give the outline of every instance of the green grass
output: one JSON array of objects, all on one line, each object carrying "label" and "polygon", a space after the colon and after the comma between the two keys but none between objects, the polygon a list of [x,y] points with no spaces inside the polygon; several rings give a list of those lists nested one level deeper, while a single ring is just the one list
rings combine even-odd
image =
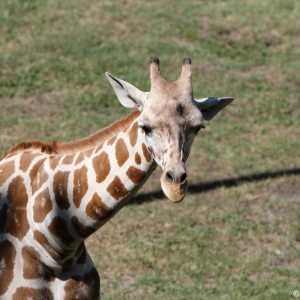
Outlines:
[{"label": "green grass", "polygon": [[102,279],[102,299],[294,299],[292,292],[300,287],[299,257],[300,223],[299,191],[300,145],[300,59],[300,1],[291,0],[157,1],[109,1],[7,0],[0,3],[0,152],[4,151],[22,140],[39,139],[50,141],[54,139],[73,140],[86,136],[130,112],[120,105],[104,75],[105,70],[143,90],[149,90],[149,58],[154,55],[160,57],[162,74],[169,80],[176,80],[180,73],[182,59],[187,55],[192,58],[194,95],[199,98],[207,96],[234,96],[236,100],[201,131],[194,143],[188,164],[188,172],[191,189],[184,202],[174,205],[151,191],[160,191],[158,169],[141,192],[143,204],[128,205],[106,225],[86,242]]}]

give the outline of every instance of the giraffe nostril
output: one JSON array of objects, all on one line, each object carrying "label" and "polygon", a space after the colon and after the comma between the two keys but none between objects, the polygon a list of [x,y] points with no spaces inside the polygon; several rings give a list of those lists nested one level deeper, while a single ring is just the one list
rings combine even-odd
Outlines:
[{"label": "giraffe nostril", "polygon": [[166,179],[169,183],[173,183],[174,180],[173,173],[169,171],[167,172],[166,173]]},{"label": "giraffe nostril", "polygon": [[178,174],[171,172],[173,171],[167,171],[165,176],[168,183],[169,182],[171,184],[177,182],[175,183],[180,183],[181,185],[185,184],[187,180],[187,176],[186,172],[182,173],[183,174],[179,173]]},{"label": "giraffe nostril", "polygon": [[181,176],[181,184],[184,184],[186,182],[187,178],[187,173],[183,173]]}]

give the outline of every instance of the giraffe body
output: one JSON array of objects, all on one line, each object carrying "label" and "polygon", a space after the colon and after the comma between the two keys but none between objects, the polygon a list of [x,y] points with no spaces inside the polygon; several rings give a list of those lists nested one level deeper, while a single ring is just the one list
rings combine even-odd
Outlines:
[{"label": "giraffe body", "polygon": [[[164,192],[174,202],[181,202],[186,192],[187,182],[184,164],[187,158],[195,133],[202,126],[202,115],[197,106],[206,103],[210,108],[223,102],[216,98],[194,101],[188,81],[171,83],[164,81],[155,88],[158,72],[158,60],[154,58],[151,62],[152,87],[150,93],[143,93],[131,85],[108,74],[108,78],[122,105],[139,108],[126,118],[87,138],[73,143],[55,143],[49,144],[40,142],[22,143],[5,153],[0,162],[0,299],[100,299],[100,278],[92,261],[85,248],[84,240],[113,217],[138,190],[150,176],[158,164],[164,171],[161,181]],[[164,115],[156,116],[154,109],[165,97],[169,100],[161,109],[171,113],[171,127],[159,129],[166,121]],[[181,78],[188,72],[185,60]],[[214,115],[221,109],[209,113]],[[163,88],[168,95],[164,95]]]}]

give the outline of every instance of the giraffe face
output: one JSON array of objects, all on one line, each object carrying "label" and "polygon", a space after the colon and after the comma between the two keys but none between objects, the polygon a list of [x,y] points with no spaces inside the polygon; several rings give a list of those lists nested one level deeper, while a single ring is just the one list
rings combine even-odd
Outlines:
[{"label": "giraffe face", "polygon": [[117,95],[121,103],[126,107],[139,109],[142,112],[138,119],[138,124],[142,132],[145,136],[146,145],[153,158],[163,171],[161,178],[161,186],[166,196],[173,202],[180,202],[185,196],[187,189],[187,176],[185,164],[190,152],[191,146],[198,131],[204,127],[203,120],[210,120],[222,109],[231,102],[234,98],[206,98],[198,100],[193,98],[193,94],[191,78],[191,61],[188,57],[183,60],[181,76],[176,82],[168,82],[160,75],[159,62],[158,58],[152,58],[150,61],[150,71],[151,87],[150,92],[142,92],[132,85],[122,80],[118,79],[107,73],[106,75]]},{"label": "giraffe face", "polygon": [[153,158],[163,171],[161,178],[161,185],[164,192],[169,199],[174,202],[179,202],[184,198],[187,188],[187,176],[185,164],[188,158],[192,144],[197,133],[203,127],[203,120],[202,115],[198,108],[194,105],[191,89],[182,90],[182,86],[177,83],[171,83],[165,82],[163,89],[166,93],[158,93],[155,89],[150,91],[149,98],[149,103],[142,112],[139,118],[139,126],[144,133],[147,146]]},{"label": "giraffe face", "polygon": [[[196,107],[192,107],[188,113],[188,104],[184,105],[170,99],[166,108],[161,111],[165,112],[158,117],[158,113],[155,107],[150,106],[143,112],[139,118],[139,126],[145,135],[146,144],[153,158],[163,171],[161,178],[161,185],[164,192],[169,199],[174,202],[180,202],[185,196],[187,188],[187,176],[185,164],[188,158],[190,152],[191,146],[198,131],[203,127],[201,114]],[[181,110],[187,110],[186,114]]]}]

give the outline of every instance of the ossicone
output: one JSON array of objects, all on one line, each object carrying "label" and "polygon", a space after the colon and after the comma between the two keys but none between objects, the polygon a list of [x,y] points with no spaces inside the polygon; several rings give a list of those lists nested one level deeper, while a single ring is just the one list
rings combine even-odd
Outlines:
[{"label": "ossicone", "polygon": [[150,64],[154,63],[158,65],[159,65],[160,61],[159,61],[158,57],[152,56],[150,59]]},{"label": "ossicone", "polygon": [[150,60],[150,72],[151,86],[154,82],[156,86],[157,85],[157,83],[158,85],[162,78],[160,73],[159,62],[160,62],[158,58],[156,57],[151,57]]},{"label": "ossicone", "polygon": [[189,57],[185,57],[183,60],[182,64],[184,65],[187,64],[191,65],[191,59]]}]

